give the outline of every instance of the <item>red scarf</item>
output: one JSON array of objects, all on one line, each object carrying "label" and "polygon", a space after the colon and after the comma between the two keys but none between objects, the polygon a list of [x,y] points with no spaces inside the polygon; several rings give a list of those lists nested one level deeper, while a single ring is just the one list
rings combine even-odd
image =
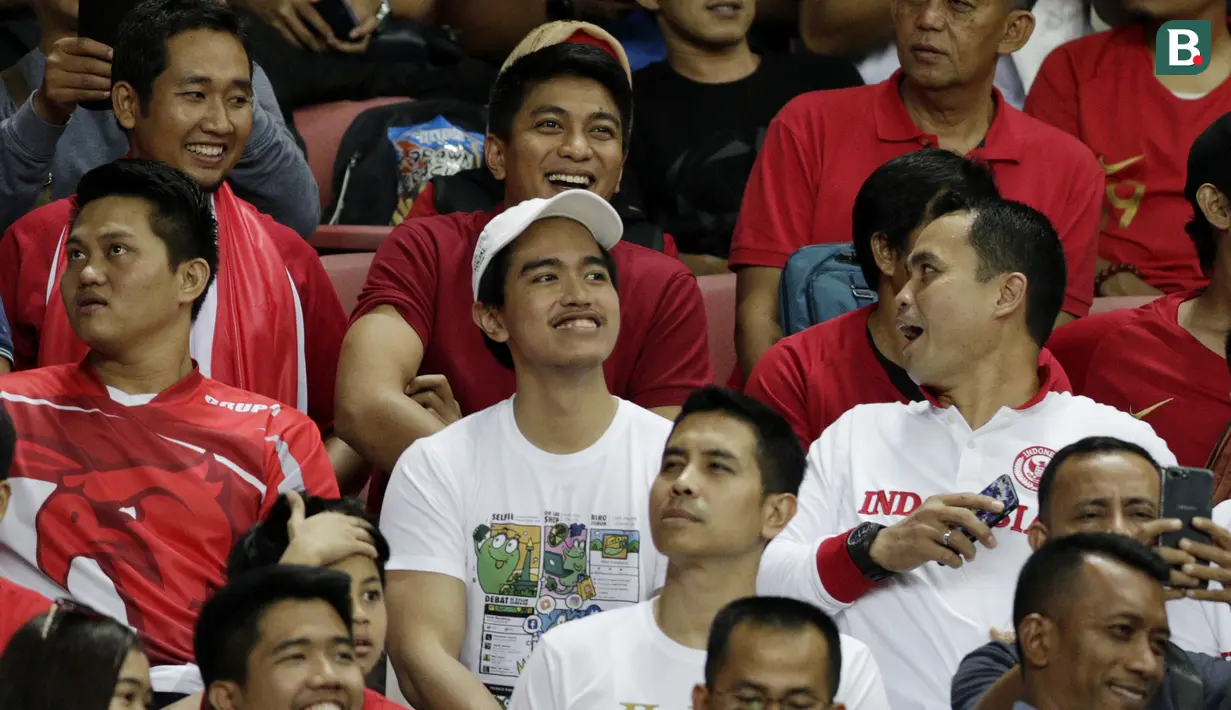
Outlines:
[{"label": "red scarf", "polygon": [[[306,389],[300,386],[303,363],[302,314],[289,272],[275,244],[266,234],[259,211],[236,196],[225,182],[214,194],[214,206],[218,225],[219,265],[216,283],[210,287],[217,295],[216,314],[204,307],[194,327],[194,335],[212,332],[212,344],[193,341],[193,358],[209,364],[208,377],[235,387],[260,394],[303,410],[306,406]],[[68,234],[67,224],[60,235],[47,294],[47,306],[40,334],[39,367],[81,361],[89,350],[72,330],[60,292],[60,280],[68,264],[65,246]],[[215,318],[211,329],[207,321],[210,317]]]}]

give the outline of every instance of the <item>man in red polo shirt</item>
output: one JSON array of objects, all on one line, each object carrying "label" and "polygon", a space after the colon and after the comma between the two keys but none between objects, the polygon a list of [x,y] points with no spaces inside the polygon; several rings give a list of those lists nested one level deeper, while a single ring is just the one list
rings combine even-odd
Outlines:
[{"label": "man in red polo shirt", "polygon": [[[337,426],[340,437],[387,473],[410,444],[464,415],[479,411],[513,395],[514,375],[487,350],[481,331],[472,323],[471,263],[480,233],[496,212],[437,215],[403,222],[377,252],[344,343],[339,369]],[[485,163],[505,185],[505,205],[553,195],[568,189],[587,189],[609,200],[618,188],[630,128],[632,93],[626,59],[606,33],[583,23],[573,23],[574,32],[561,33],[559,24],[546,25],[528,36],[501,72],[492,91]],[[672,418],[692,390],[712,381],[704,307],[695,278],[678,260],[623,241],[611,250],[622,285],[620,338],[604,366],[610,393]],[[373,481],[369,504],[378,510],[386,481]]]},{"label": "man in red polo shirt", "polygon": [[[1124,0],[1127,9],[1144,17],[1141,22],[1078,39],[1056,49],[1044,62],[1026,101],[1026,112],[1080,138],[1098,157],[1107,181],[1098,254],[1097,293],[1106,296],[1186,292],[1205,283],[1206,275],[1190,240],[1182,232],[1191,211],[1184,193],[1186,175],[1180,158],[1203,130],[1231,107],[1231,35],[1228,31],[1226,0]],[[1212,41],[1205,71],[1186,76],[1160,76],[1155,73],[1154,41],[1161,22],[1173,20],[1203,20],[1211,22]]]},{"label": "man in red polo shirt", "polygon": [[[12,635],[29,620],[50,609],[52,601],[37,593],[0,576],[0,653],[2,653]],[[16,435],[12,421],[3,406],[0,406],[0,522],[4,517],[10,500],[11,486],[7,479],[13,461],[16,443]]]},{"label": "man in red polo shirt", "polygon": [[1194,215],[1186,227],[1203,272],[1210,280],[1206,290],[1170,293],[1139,309],[1113,311],[1059,328],[1048,344],[1070,377],[1075,392],[1131,413],[1150,424],[1183,465],[1205,467],[1231,416],[1231,376],[1225,358],[1226,337],[1231,328],[1231,254],[1220,247],[1231,231],[1231,214],[1226,207],[1231,186],[1231,114],[1225,114],[1196,139],[1189,154],[1185,195]]},{"label": "man in red polo shirt", "polygon": [[778,312],[780,274],[790,255],[808,244],[845,241],[851,233],[851,206],[860,187],[874,169],[891,158],[924,147],[936,146],[988,162],[1004,197],[1031,205],[1047,216],[1060,235],[1067,260],[1068,292],[1059,322],[1087,314],[1092,301],[1097,230],[1104,183],[1100,169],[1088,149],[1068,135],[1010,107],[993,86],[997,59],[1023,46],[1033,30],[1032,0],[985,0],[974,5],[936,0],[894,0],[892,8],[902,69],[886,81],[872,86],[806,94],[789,103],[772,122],[746,190],[729,260],[738,275],[737,351],[744,376],[782,334]]}]

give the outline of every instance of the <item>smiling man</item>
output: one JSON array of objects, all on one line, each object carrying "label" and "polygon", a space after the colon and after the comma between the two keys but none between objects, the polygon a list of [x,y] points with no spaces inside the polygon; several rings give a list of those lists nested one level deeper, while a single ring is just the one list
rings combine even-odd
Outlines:
[{"label": "smiling man", "polygon": [[[338,432],[349,444],[386,472],[390,471],[406,447],[461,417],[494,405],[514,393],[515,377],[485,348],[481,331],[468,325],[474,297],[469,288],[471,263],[485,227],[500,210],[408,219],[382,244],[374,259],[344,344],[338,379]],[[619,187],[632,119],[632,94],[624,52],[602,29],[583,23],[553,23],[533,32],[510,58],[493,87],[485,162],[495,177],[504,181],[504,204],[511,207],[531,198],[549,198],[577,188],[609,200]],[[610,393],[671,418],[690,392],[712,380],[704,307],[696,280],[679,261],[623,240],[611,247],[610,256],[623,280],[618,309],[623,329],[603,367]],[[372,481],[370,505],[379,509],[386,480]]]},{"label": "smiling man", "polygon": [[[346,316],[315,251],[294,233],[236,196],[227,182],[253,130],[252,67],[240,19],[231,9],[212,0],[147,0],[132,10],[119,31],[112,75],[113,118],[128,132],[131,157],[158,160],[190,175],[211,195],[218,226],[219,249],[218,278],[211,285],[193,327],[192,354],[203,375],[244,388],[307,412],[324,433],[332,426],[335,376]],[[66,266],[66,238],[76,199],[69,197],[36,210],[12,225],[0,243],[0,293],[13,328],[15,361],[17,370],[81,361],[87,347],[73,333],[55,287]]]}]

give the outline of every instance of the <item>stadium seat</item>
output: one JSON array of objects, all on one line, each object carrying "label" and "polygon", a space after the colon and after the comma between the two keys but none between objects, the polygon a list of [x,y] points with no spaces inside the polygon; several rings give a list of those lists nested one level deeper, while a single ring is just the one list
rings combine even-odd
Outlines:
[{"label": "stadium seat", "polygon": [[736,276],[732,273],[704,276],[698,278],[705,306],[708,325],[711,361],[716,381],[722,383],[733,370],[737,362],[734,340],[736,303]]},{"label": "stadium seat", "polygon": [[320,259],[336,291],[344,309],[348,315],[354,310],[361,290],[366,280],[368,271],[373,257],[372,253],[326,255]]},{"label": "stadium seat", "polygon": [[309,244],[319,252],[375,252],[392,231],[393,227],[385,226],[336,225],[322,225],[308,240]]},{"label": "stadium seat", "polygon": [[1127,297],[1099,297],[1094,299],[1090,312],[1090,315],[1126,308],[1136,308],[1149,303],[1156,299],[1158,296],[1131,296]]},{"label": "stadium seat", "polygon": [[317,183],[322,210],[332,201],[332,174],[337,152],[344,133],[358,114],[369,108],[409,100],[404,97],[385,97],[361,101],[343,101],[302,108],[294,112],[295,125],[304,141],[307,153],[307,161]]}]

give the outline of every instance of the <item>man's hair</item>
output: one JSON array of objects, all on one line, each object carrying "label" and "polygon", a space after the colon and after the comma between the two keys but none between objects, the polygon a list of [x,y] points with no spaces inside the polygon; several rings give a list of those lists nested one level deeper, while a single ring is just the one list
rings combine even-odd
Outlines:
[{"label": "man's hair", "polygon": [[[506,286],[513,259],[514,249],[518,239],[514,240],[496,252],[480,279],[477,302],[493,309],[502,309],[506,302]],[[509,345],[505,342],[497,342],[483,333],[484,344],[499,363],[507,369],[514,370],[514,363]],[[618,276],[615,262],[609,251],[596,243],[605,267],[608,271],[613,289],[618,292]]]},{"label": "man's hair", "polygon": [[124,158],[89,171],[79,182],[75,198],[76,210],[73,219],[74,225],[82,210],[96,200],[112,197],[130,197],[143,199],[149,206],[148,221],[152,232],[166,243],[170,266],[172,271],[185,262],[198,258],[206,261],[210,271],[206,287],[192,305],[192,319],[196,319],[205,300],[209,288],[216,276],[218,265],[217,224],[213,211],[210,197],[195,180],[175,168],[155,160]]},{"label": "man's hair", "polygon": [[899,258],[906,255],[910,235],[920,226],[929,221],[929,207],[941,194],[953,192],[971,201],[991,200],[1000,196],[992,175],[987,166],[941,148],[929,148],[911,152],[888,161],[876,169],[863,184],[856,197],[852,214],[853,242],[858,262],[869,288],[876,289],[881,276],[872,247],[873,235],[882,234],[890,250]]},{"label": "man's hair", "polygon": [[235,10],[214,0],[144,0],[126,14],[118,29],[112,67],[112,83],[125,82],[133,86],[143,113],[148,113],[153,86],[157,78],[166,70],[168,63],[168,41],[175,36],[194,30],[206,30],[230,34],[240,41],[248,58],[250,73],[252,68],[251,52],[246,31],[242,20]]},{"label": "man's hair", "polygon": [[714,691],[718,675],[726,663],[731,649],[731,635],[742,623],[758,628],[769,628],[781,630],[797,630],[812,627],[821,633],[826,642],[828,659],[827,675],[830,695],[836,693],[840,682],[842,656],[839,632],[834,622],[820,609],[808,603],[783,597],[757,596],[736,600],[719,611],[712,624],[708,639],[704,676],[706,685]]},{"label": "man's hair", "polygon": [[14,461],[17,442],[17,436],[14,424],[3,403],[0,401],[0,481],[7,480]]},{"label": "man's hair", "polygon": [[[1145,545],[1129,537],[1108,533],[1078,533],[1051,540],[1031,555],[1020,572],[1013,603],[1013,629],[1020,631],[1021,622],[1034,613],[1053,620],[1060,620],[1074,600],[1083,593],[1085,584],[1082,578],[1083,565],[1090,556],[1108,558],[1146,574],[1161,584],[1170,580],[1170,568],[1162,559]],[[1017,644],[1018,656],[1024,658],[1019,640]]]},{"label": "man's hair", "polygon": [[488,131],[501,140],[510,140],[514,121],[531,91],[540,84],[556,78],[575,78],[592,80],[600,84],[611,94],[619,113],[623,151],[628,152],[633,118],[633,95],[628,76],[619,61],[606,51],[590,44],[568,42],[548,46],[521,57],[503,71],[495,81],[490,95],[488,111],[489,116]]},{"label": "man's hair", "polygon": [[1037,210],[1019,202],[1001,199],[973,201],[958,193],[947,193],[937,198],[932,208],[934,219],[958,212],[971,212],[973,216],[969,232],[969,241],[978,256],[977,278],[984,283],[1002,274],[1020,272],[1027,278],[1025,317],[1029,334],[1040,348],[1046,343],[1064,303],[1067,274],[1065,256],[1058,234],[1046,216]]},{"label": "man's hair", "polygon": [[[257,569],[277,565],[290,545],[288,523],[291,517],[290,499],[283,493],[276,501],[264,519],[253,526],[234,544],[228,556],[227,567],[227,578],[238,577]],[[362,503],[352,498],[328,499],[300,492],[304,505],[304,513],[307,518],[326,512],[334,512],[359,519],[368,523],[377,553],[375,563],[383,586],[385,579],[385,568],[390,555],[390,548],[386,539],[379,529],[377,520],[367,513]]]},{"label": "man's hair", "polygon": [[276,565],[258,569],[231,579],[203,605],[196,624],[194,636],[194,654],[206,688],[216,681],[231,681],[242,685],[246,683],[249,657],[260,640],[260,623],[270,607],[280,602],[320,600],[329,604],[339,614],[349,634],[353,626],[350,591],[350,578],[346,574],[325,568],[294,565]]},{"label": "man's hair", "polygon": [[1059,450],[1049,461],[1040,477],[1038,491],[1038,519],[1045,524],[1049,524],[1054,492],[1060,468],[1072,457],[1100,454],[1119,453],[1138,456],[1146,461],[1161,475],[1161,468],[1155,459],[1142,447],[1137,444],[1108,436],[1090,436],[1068,445]]},{"label": "man's hair", "polygon": [[757,400],[741,393],[715,386],[707,386],[693,392],[687,399],[675,420],[673,431],[691,415],[714,412],[721,413],[745,423],[753,429],[756,439],[755,457],[761,474],[763,491],[766,495],[781,493],[798,494],[806,468],[806,455],[789,423],[776,411]]}]

